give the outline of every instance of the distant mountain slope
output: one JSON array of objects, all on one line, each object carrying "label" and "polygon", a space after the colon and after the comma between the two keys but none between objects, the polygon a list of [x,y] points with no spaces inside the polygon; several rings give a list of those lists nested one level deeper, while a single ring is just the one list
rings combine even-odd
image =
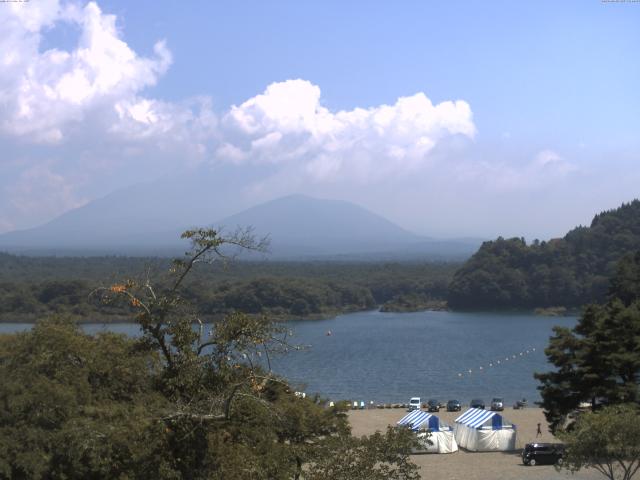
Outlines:
[{"label": "distant mountain slope", "polygon": [[318,199],[303,195],[291,195],[264,203],[217,222],[231,230],[238,226],[251,225],[259,236],[269,234],[272,241],[272,249],[280,255],[286,252],[293,253],[304,250],[306,253],[325,254],[360,252],[380,250],[396,250],[419,242],[424,239],[405,230],[386,219],[353,203],[338,200]]},{"label": "distant mountain slope", "polygon": [[483,243],[481,247],[455,275],[449,289],[449,304],[455,308],[524,308],[558,306],[577,307],[591,302],[602,301],[606,295],[610,278],[616,269],[617,263],[624,255],[640,250],[640,201],[635,200],[616,209],[603,212],[595,216],[589,228],[581,226],[572,230],[563,238],[527,245],[522,238],[502,239]]},{"label": "distant mountain slope", "polygon": [[16,252],[54,253],[72,251],[110,253],[134,249],[142,253],[161,248],[176,248],[179,233],[189,226],[206,224],[247,207],[238,193],[244,183],[234,180],[223,166],[213,171],[205,169],[164,178],[148,183],[143,183],[119,190],[76,209],[67,212],[45,224],[34,228],[0,235],[0,249]]},{"label": "distant mountain slope", "polygon": [[179,238],[181,232],[194,226],[223,225],[230,231],[237,227],[253,226],[257,234],[270,234],[272,241],[271,258],[316,259],[402,260],[415,258],[460,259],[467,258],[481,242],[472,240],[434,240],[411,233],[367,209],[345,201],[317,199],[302,195],[291,195],[252,207],[246,186],[266,173],[259,167],[239,173],[235,167],[222,165],[212,169],[204,167],[119,190],[64,214],[41,226],[0,235],[0,251],[39,255],[108,255],[112,254],[173,256],[183,253],[186,245]]},{"label": "distant mountain slope", "polygon": [[185,245],[179,238],[181,231],[194,226],[224,226],[228,232],[238,227],[253,226],[257,235],[269,235],[272,241],[271,258],[283,259],[362,260],[399,260],[416,258],[449,259],[466,259],[479,245],[479,240],[434,240],[408,232],[385,218],[353,203],[338,200],[318,199],[302,195],[290,195],[242,210],[245,206],[240,195],[241,185],[224,179],[231,177],[218,169],[216,176],[208,171],[177,178],[169,178],[120,190],[77,209],[70,211],[39,227],[0,235],[0,251],[41,255],[93,255],[116,254],[173,256],[183,253]]}]

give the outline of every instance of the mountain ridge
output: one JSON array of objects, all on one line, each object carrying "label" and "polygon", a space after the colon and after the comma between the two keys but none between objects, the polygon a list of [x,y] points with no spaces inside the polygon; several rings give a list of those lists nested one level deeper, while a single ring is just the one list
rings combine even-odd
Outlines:
[{"label": "mountain ridge", "polygon": [[[239,208],[239,204],[207,210],[206,206],[191,210],[188,217],[183,219],[177,206],[171,200],[183,196],[181,191],[169,192],[165,203],[173,205],[167,212],[154,203],[155,197],[146,197],[146,186],[137,186],[117,192],[66,213],[41,226],[0,235],[0,248],[13,253],[44,255],[52,254],[85,255],[122,254],[172,256],[182,253],[187,243],[178,239],[182,231],[195,226],[225,226],[228,233],[238,227],[252,227],[257,236],[270,236],[272,241],[270,257],[300,259],[306,258],[323,259],[345,256],[351,257],[410,258],[415,256],[445,258],[462,258],[470,255],[480,242],[465,240],[437,240],[418,235],[363,207],[345,200],[321,199],[302,194],[292,194],[245,208]],[[155,188],[158,182],[149,185]]]}]

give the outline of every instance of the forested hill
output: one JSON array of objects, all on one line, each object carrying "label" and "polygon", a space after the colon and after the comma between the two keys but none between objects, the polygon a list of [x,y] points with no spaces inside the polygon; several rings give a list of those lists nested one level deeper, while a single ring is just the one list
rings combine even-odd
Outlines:
[{"label": "forested hill", "polygon": [[[184,294],[205,318],[216,318],[234,311],[270,316],[277,319],[326,317],[341,313],[375,308],[378,304],[388,311],[418,310],[442,305],[449,283],[460,264],[417,262],[410,263],[328,262],[308,262],[239,261],[228,264],[201,264],[190,273],[190,280],[184,283]],[[130,318],[127,306],[105,305],[89,293],[98,287],[133,279],[156,278],[161,286],[170,265],[169,259],[144,257],[28,257],[0,253],[0,322],[35,321],[52,314],[70,314],[83,321],[116,321]]]},{"label": "forested hill", "polygon": [[606,297],[609,279],[615,272],[617,263],[623,255],[640,250],[640,201],[636,199],[613,210],[603,212],[595,216],[589,227],[580,226],[570,231],[564,238],[547,241],[535,241],[529,245],[521,238],[503,239],[487,242],[457,271],[449,288],[449,305],[453,308],[529,308],[559,306],[576,307],[592,302],[600,302]]}]

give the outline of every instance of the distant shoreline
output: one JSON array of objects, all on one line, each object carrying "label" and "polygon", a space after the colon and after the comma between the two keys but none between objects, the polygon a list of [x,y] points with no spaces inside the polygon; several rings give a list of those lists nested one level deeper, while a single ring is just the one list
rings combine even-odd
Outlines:
[{"label": "distant shoreline", "polygon": [[[373,309],[347,309],[343,311],[334,311],[303,316],[279,315],[264,313],[251,315],[263,315],[277,322],[308,321],[325,320],[348,314],[372,311],[377,311],[383,313],[409,313],[449,311],[463,313],[478,313],[525,314],[547,317],[565,317],[580,316],[581,311],[562,307],[556,307],[529,309],[463,310],[455,310],[448,308],[446,301],[435,300],[415,308],[408,307],[404,308],[394,308],[388,304],[379,305]],[[90,318],[69,314],[79,324],[116,324],[137,323],[131,316],[115,315],[92,315]],[[63,312],[58,313],[50,312],[37,316],[33,314],[13,316],[0,316],[0,324],[35,324],[42,318],[48,318],[55,315],[68,315]],[[217,314],[213,316],[202,316],[204,322],[208,324],[215,323],[223,318],[225,314]]]}]

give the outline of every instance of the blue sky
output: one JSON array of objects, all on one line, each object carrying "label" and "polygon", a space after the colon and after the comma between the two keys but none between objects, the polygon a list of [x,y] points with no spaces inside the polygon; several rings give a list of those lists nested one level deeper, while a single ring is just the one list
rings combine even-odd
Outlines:
[{"label": "blue sky", "polygon": [[119,14],[129,43],[142,52],[149,49],[151,40],[165,37],[176,59],[171,69],[154,90],[157,95],[175,100],[191,95],[210,94],[221,108],[244,101],[272,82],[302,77],[322,87],[324,104],[332,110],[394,102],[397,97],[423,91],[435,102],[451,99],[466,99],[474,108],[476,125],[484,134],[498,137],[504,132],[532,141],[540,137],[566,142],[566,146],[602,136],[612,143],[638,142],[638,134],[627,127],[634,122],[638,127],[640,68],[640,5],[581,1],[556,2],[430,1],[401,2],[337,1],[309,2],[278,1],[190,2],[184,8],[173,2],[104,2],[105,9]]},{"label": "blue sky", "polygon": [[[117,30],[109,39],[122,41],[137,59],[104,57],[123,75],[103,88],[96,82],[81,100],[66,94],[60,82],[66,73],[79,70],[94,75],[96,66],[77,60],[66,67],[46,65],[37,81],[56,92],[56,104],[46,94],[29,96],[31,110],[64,112],[36,127],[24,128],[24,116],[5,114],[0,146],[10,157],[0,163],[0,231],[29,227],[123,186],[178,170],[229,161],[237,152],[238,175],[257,165],[272,165],[270,177],[247,186],[246,204],[300,191],[358,202],[417,232],[439,236],[470,236],[523,235],[542,238],[559,235],[575,224],[587,222],[594,213],[638,196],[640,166],[640,3],[586,0],[555,2],[440,2],[238,1],[214,2],[102,1],[91,15],[95,22],[111,14]],[[5,64],[0,86],[6,112],[25,112],[9,100],[27,66],[51,61],[43,56],[53,49],[72,53],[82,48],[82,35],[97,31],[85,3],[31,2],[20,12],[0,12],[19,19],[0,27],[22,41],[0,41],[0,54],[17,50],[25,65]],[[422,92],[434,106],[456,101],[455,122],[446,108],[403,118],[398,128],[380,133],[374,112],[385,104],[400,112],[399,97],[413,98],[409,111],[427,105],[413,96]],[[272,102],[287,101],[294,87],[302,98],[319,98],[310,108],[321,113],[310,123],[287,125]],[[285,91],[266,106],[249,105],[237,111],[263,126],[259,132],[230,114],[273,84],[282,84]],[[318,127],[325,117],[320,108],[336,116],[329,130]],[[371,119],[359,119],[357,109],[371,109]],[[137,115],[143,111],[158,127],[153,129]],[[154,46],[160,39],[166,42],[160,54]],[[119,116],[108,124],[105,119],[116,110]],[[38,43],[36,50],[26,48],[27,40]],[[163,111],[169,122],[156,121]],[[261,150],[248,145],[261,140]],[[266,140],[277,142],[265,151]],[[162,131],[162,150],[156,138]],[[339,119],[340,110],[352,114]],[[305,84],[286,83],[300,78]]]}]

